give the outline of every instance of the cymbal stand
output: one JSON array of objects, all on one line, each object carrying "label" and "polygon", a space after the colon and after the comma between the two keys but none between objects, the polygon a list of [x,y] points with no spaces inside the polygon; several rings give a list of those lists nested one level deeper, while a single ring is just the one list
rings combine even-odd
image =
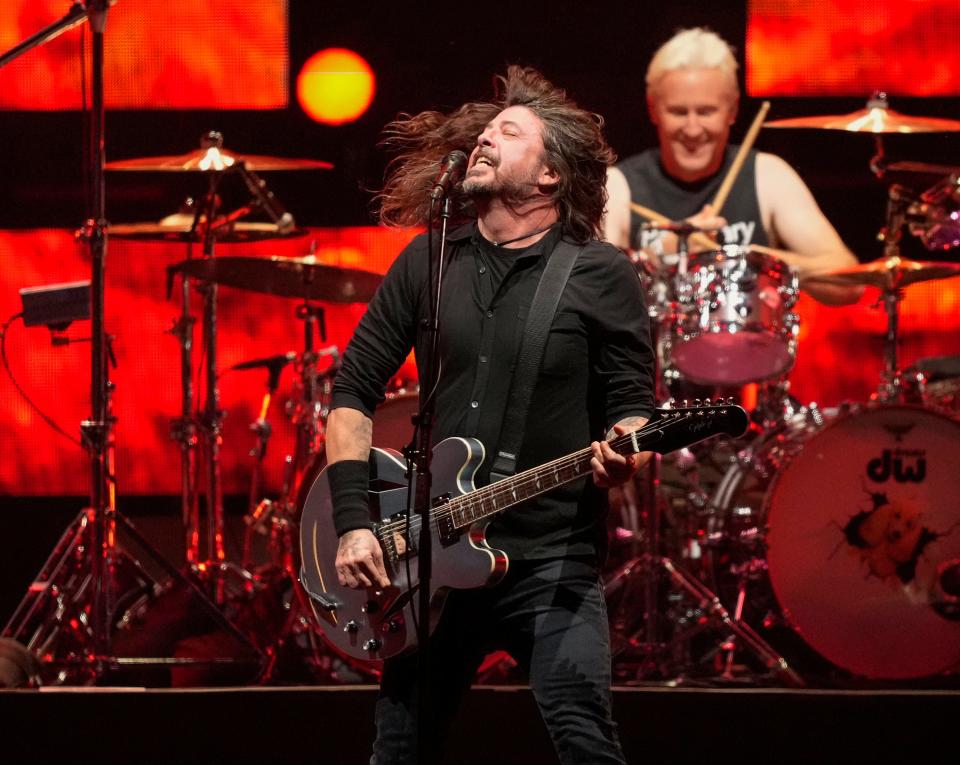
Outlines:
[{"label": "cymbal stand", "polygon": [[[886,329],[884,341],[884,365],[878,390],[871,398],[886,403],[904,400],[908,392],[904,383],[902,371],[899,367],[898,355],[899,347],[899,304],[904,297],[903,288],[899,281],[899,271],[895,271],[881,289],[881,296],[878,302],[882,302],[886,315]],[[885,225],[879,237],[884,243],[884,254],[887,259],[898,258],[900,253],[900,242],[906,219],[906,212],[909,201],[901,192],[899,187],[895,184],[890,187],[889,192]]]},{"label": "cymbal stand", "polygon": [[[632,588],[637,577],[642,577],[644,619],[639,629],[631,631],[626,620],[615,610],[613,626],[620,634],[620,644],[640,652],[641,660],[636,679],[665,679],[672,676],[680,681],[689,662],[686,644],[693,635],[710,626],[730,632],[720,643],[724,648],[737,640],[756,655],[765,665],[791,686],[803,686],[804,682],[788,665],[786,661],[737,615],[732,617],[715,593],[698,579],[680,567],[667,555],[662,554],[660,479],[660,454],[652,454],[643,479],[643,508],[645,550],[622,566],[605,582],[604,591],[607,598],[626,588]],[[696,606],[681,619],[677,619],[672,635],[665,635],[663,616],[660,612],[662,578],[666,574],[667,595],[692,598]],[[690,232],[678,226],[678,290],[683,290],[687,281],[687,240]],[[658,400],[670,399],[658,361],[654,374]],[[628,607],[632,604],[627,596],[622,600]]]},{"label": "cymbal stand", "polygon": [[[191,313],[190,302],[191,289],[189,277],[184,273],[181,284],[181,297],[182,311],[170,331],[178,341],[180,347],[181,391],[181,417],[171,422],[171,437],[180,444],[181,460],[181,508],[182,522],[185,535],[185,553],[188,566],[192,567],[199,562],[197,553],[199,545],[198,525],[199,513],[197,489],[196,485],[198,436],[196,419],[194,415],[194,392],[192,359],[195,318]],[[192,246],[188,246],[188,257],[192,250]]]},{"label": "cymbal stand", "polygon": [[[318,666],[323,666],[324,643],[319,637],[323,630],[300,583],[300,568],[297,513],[299,497],[307,487],[304,482],[312,478],[309,468],[322,448],[325,422],[328,411],[333,379],[339,366],[339,349],[335,346],[316,349],[315,336],[326,342],[326,333],[323,309],[306,301],[296,309],[296,317],[304,323],[304,349],[298,360],[300,399],[288,401],[287,411],[296,427],[294,454],[286,456],[283,482],[280,497],[276,502],[266,499],[255,500],[259,495],[259,487],[251,487],[251,511],[245,519],[244,566],[250,567],[253,533],[269,534],[269,547],[274,570],[290,589],[291,602],[283,624],[267,650],[268,664],[263,677],[264,683],[272,679],[280,652],[286,643],[301,635],[305,637],[308,653]],[[318,360],[326,356],[331,357],[331,364],[322,372],[318,372]],[[265,407],[260,413],[264,419],[266,412]]]},{"label": "cymbal stand", "polygon": [[[194,420],[192,386],[192,318],[185,319],[181,337],[181,373],[183,388],[183,426],[179,428],[182,456],[181,463],[184,513],[186,520],[186,560],[193,570],[211,575],[210,591],[215,601],[222,604],[224,597],[222,572],[225,562],[222,484],[220,466],[221,460],[223,412],[220,407],[217,371],[217,284],[210,282],[200,284],[198,289],[202,296],[202,339],[204,356],[205,392],[204,406],[198,422]],[[213,224],[219,209],[218,188],[223,176],[223,170],[215,169],[208,174],[208,188],[205,196],[197,206],[192,230],[202,237],[202,258],[214,258],[217,231]],[[194,455],[198,445],[202,450],[205,475],[205,506],[207,525],[205,538],[201,540],[201,525],[199,496],[195,486],[197,463]],[[221,134],[211,131],[202,139],[201,148],[219,148],[224,141]],[[189,285],[185,275],[183,281],[184,316],[189,316]],[[201,552],[205,542],[205,553]]]}]

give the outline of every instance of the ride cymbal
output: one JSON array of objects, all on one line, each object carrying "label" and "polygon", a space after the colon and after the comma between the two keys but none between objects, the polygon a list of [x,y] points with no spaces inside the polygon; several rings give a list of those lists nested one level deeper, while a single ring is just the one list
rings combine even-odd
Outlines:
[{"label": "ride cymbal", "polygon": [[217,146],[207,146],[185,154],[178,155],[147,157],[119,160],[106,163],[105,169],[116,171],[192,172],[208,172],[227,171],[241,162],[250,171],[328,170],[334,168],[331,163],[318,160],[247,154],[237,154]]},{"label": "ride cymbal", "polygon": [[210,282],[273,295],[339,303],[369,302],[382,280],[381,275],[361,270],[328,265],[317,262],[314,256],[299,257],[253,257],[223,256],[212,258],[186,260],[168,267],[168,272],[179,272],[191,277]]},{"label": "ride cymbal", "polygon": [[905,259],[898,256],[887,257],[853,267],[809,276],[808,281],[814,280],[829,284],[842,285],[861,285],[874,286],[886,291],[892,291],[918,282],[949,278],[960,276],[960,264],[935,262],[924,262]]}]

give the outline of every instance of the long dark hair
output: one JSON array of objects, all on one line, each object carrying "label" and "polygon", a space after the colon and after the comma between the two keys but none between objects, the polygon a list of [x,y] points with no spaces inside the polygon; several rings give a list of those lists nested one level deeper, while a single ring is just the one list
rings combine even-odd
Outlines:
[{"label": "long dark hair", "polygon": [[[599,234],[601,220],[606,202],[605,169],[617,158],[602,134],[603,118],[578,107],[567,95],[532,68],[510,66],[506,75],[494,78],[494,102],[469,102],[449,114],[429,110],[413,116],[405,114],[385,127],[382,145],[397,153],[388,166],[384,187],[378,196],[381,221],[390,226],[427,225],[430,212],[429,195],[442,158],[455,148],[470,154],[483,128],[502,110],[511,106],[526,106],[542,121],[546,163],[561,178],[553,193],[565,233],[575,241],[584,242]],[[454,190],[452,199],[456,217],[467,218],[477,215],[470,201],[457,186]]]}]

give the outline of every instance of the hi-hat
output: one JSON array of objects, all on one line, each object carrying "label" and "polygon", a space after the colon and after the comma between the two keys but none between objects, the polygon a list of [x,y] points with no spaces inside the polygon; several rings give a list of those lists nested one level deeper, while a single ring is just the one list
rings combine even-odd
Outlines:
[{"label": "hi-hat", "polygon": [[361,270],[327,265],[318,262],[314,256],[298,257],[271,256],[262,258],[252,257],[224,256],[212,258],[184,260],[167,268],[170,273],[178,272],[205,281],[273,295],[339,303],[369,302],[382,280],[381,275]]},{"label": "hi-hat", "polygon": [[891,292],[914,283],[960,276],[960,264],[935,262],[924,262],[905,259],[897,255],[849,268],[809,276],[807,280],[837,285],[865,285],[877,287],[885,291]]},{"label": "hi-hat", "polygon": [[843,115],[812,116],[777,120],[764,123],[764,127],[783,128],[811,128],[880,134],[932,132],[960,132],[960,120],[906,115],[871,101],[867,108]]},{"label": "hi-hat", "polygon": [[123,171],[190,172],[206,172],[227,171],[241,162],[249,171],[328,170],[334,168],[331,163],[317,160],[234,153],[216,145],[212,145],[181,155],[146,157],[107,162],[105,166],[106,170]]}]

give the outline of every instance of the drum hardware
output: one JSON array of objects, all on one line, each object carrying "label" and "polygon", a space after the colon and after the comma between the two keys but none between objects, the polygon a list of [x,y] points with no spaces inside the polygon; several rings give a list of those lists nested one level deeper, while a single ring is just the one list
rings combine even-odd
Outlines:
[{"label": "drum hardware", "polygon": [[901,187],[895,184],[890,187],[885,226],[879,235],[885,246],[883,258],[853,267],[811,276],[811,280],[840,285],[864,285],[878,287],[881,292],[879,302],[883,303],[887,321],[884,345],[884,365],[875,399],[887,403],[912,400],[898,361],[899,331],[899,305],[907,286],[924,281],[960,276],[960,264],[911,261],[900,257],[900,241],[909,210],[913,202],[911,196]]},{"label": "drum hardware", "polygon": [[960,415],[960,356],[943,356],[918,359],[904,374],[905,379],[915,384],[919,392],[919,397],[925,407],[934,409],[953,417]]},{"label": "drum hardware", "polygon": [[[731,616],[714,592],[663,552],[665,547],[661,535],[663,506],[660,494],[661,457],[653,454],[642,478],[624,487],[625,517],[635,519],[640,516],[636,494],[641,492],[644,526],[633,529],[633,549],[638,553],[605,578],[604,591],[611,615],[612,656],[615,662],[623,665],[629,654],[639,655],[639,663],[631,680],[682,678],[691,670],[690,642],[694,636],[708,629],[719,630],[723,636],[718,645],[730,648],[727,655],[732,657],[734,644],[752,652],[764,666],[788,685],[799,687],[804,685],[803,679],[746,622]],[[682,225],[678,237],[678,279],[683,273],[690,226]],[[652,335],[657,348],[665,323],[654,322]],[[659,358],[654,376],[659,387],[664,385]],[[668,602],[667,614],[661,613],[661,596]],[[687,552],[690,558],[699,558],[699,549]],[[694,505],[697,498],[688,494],[688,504]],[[639,612],[639,625],[631,618]],[[667,636],[667,620],[673,632]],[[637,608],[638,595],[643,606]]]},{"label": "drum hardware", "polygon": [[[82,440],[90,459],[91,480],[90,503],[67,528],[31,588],[4,629],[4,636],[18,640],[32,651],[42,647],[41,658],[45,668],[62,667],[54,682],[77,680],[95,682],[120,664],[163,665],[169,659],[114,656],[113,633],[121,616],[117,574],[126,568],[148,588],[155,584],[139,563],[117,546],[119,533],[134,541],[166,574],[174,578],[183,577],[146,542],[117,510],[112,397],[114,386],[108,373],[112,354],[105,324],[106,255],[108,236],[105,202],[104,155],[105,151],[104,66],[105,33],[110,3],[100,0],[85,4],[75,3],[66,15],[1,56],[0,67],[85,21],[90,21],[92,43],[91,83],[92,103],[89,113],[89,217],[77,235],[89,248],[92,273],[90,281],[91,309],[91,418],[81,423]],[[259,652],[236,630],[231,632],[259,663]],[[210,601],[200,599],[216,620],[226,621]]]},{"label": "drum hardware", "polygon": [[[183,505],[188,563],[199,572],[212,575],[211,587],[215,598],[222,602],[222,583],[215,577],[226,557],[223,545],[223,509],[220,464],[221,434],[223,413],[220,409],[216,366],[217,306],[218,273],[207,274],[191,264],[213,263],[216,241],[233,237],[241,218],[259,207],[267,213],[278,235],[294,231],[293,218],[279,203],[253,170],[326,169],[329,164],[268,157],[235,155],[223,149],[223,136],[214,130],[203,136],[199,151],[177,157],[154,157],[110,163],[108,169],[122,171],[194,171],[206,173],[207,192],[193,210],[193,217],[186,234],[176,233],[186,241],[203,243],[203,258],[195,260],[189,259],[168,269],[168,293],[175,273],[182,274],[182,315],[173,330],[181,345],[182,418],[173,424],[173,435],[181,444]],[[189,312],[190,286],[188,277],[197,278],[203,299],[202,329],[205,364],[206,395],[202,414],[197,420],[193,414],[192,329],[194,321]],[[252,203],[228,215],[221,215],[218,186],[229,171],[239,174],[253,197]],[[199,499],[194,477],[197,466],[195,451],[201,444],[204,456],[207,527],[205,539],[201,540]],[[186,222],[179,220],[175,223],[183,228]],[[200,554],[205,540],[205,555]],[[141,235],[135,229],[130,235]]]},{"label": "drum hardware", "polygon": [[946,250],[960,246],[960,169],[957,169],[930,188],[920,194],[919,198],[907,207],[906,218],[909,231],[920,238],[926,248],[931,251]]},{"label": "drum hardware", "polygon": [[[270,636],[266,650],[268,662],[261,680],[266,683],[276,676],[280,653],[304,639],[309,660],[316,667],[333,671],[319,636],[322,631],[299,580],[299,530],[297,497],[310,462],[319,452],[323,443],[324,425],[328,411],[333,379],[339,367],[339,350],[336,345],[316,349],[316,338],[326,342],[326,334],[323,308],[305,301],[296,308],[295,317],[304,323],[304,347],[301,355],[293,352],[235,365],[233,369],[268,368],[268,380],[258,419],[250,426],[257,439],[251,455],[254,459],[243,547],[243,566],[249,569],[253,567],[252,552],[255,535],[267,536],[270,563],[256,576],[260,585],[284,592],[286,612],[280,629]],[[294,452],[285,456],[283,481],[278,500],[261,497],[262,464],[271,430],[266,418],[282,370],[288,363],[295,363],[298,373],[299,398],[287,401],[286,414],[296,426]],[[318,371],[318,363],[325,358],[330,360],[325,369]]]}]

